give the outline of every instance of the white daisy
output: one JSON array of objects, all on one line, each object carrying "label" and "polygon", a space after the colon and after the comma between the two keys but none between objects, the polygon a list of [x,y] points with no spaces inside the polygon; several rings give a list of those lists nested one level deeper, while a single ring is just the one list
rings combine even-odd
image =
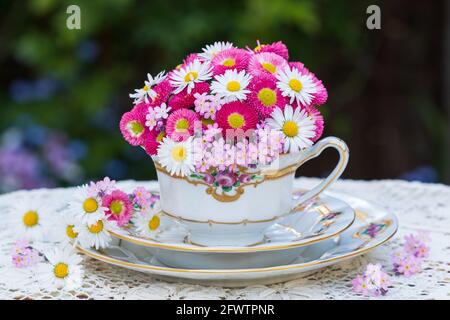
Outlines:
[{"label": "white daisy", "polygon": [[112,230],[116,229],[115,224],[106,219],[108,218],[104,217],[92,223],[79,225],[74,227],[74,231],[78,234],[77,241],[81,246],[85,248],[89,248],[94,247],[95,249],[106,248],[109,244],[111,240],[111,237],[108,230]]},{"label": "white daisy", "polygon": [[70,243],[77,240],[78,233],[74,229],[81,224],[81,220],[71,213],[61,213],[57,214],[55,221],[53,233],[54,233],[55,240],[64,243]]},{"label": "white daisy", "polygon": [[248,74],[243,70],[238,73],[238,71],[234,69],[228,70],[222,75],[215,76],[215,80],[211,82],[211,93],[215,94],[229,102],[237,100],[242,100],[246,99],[246,94],[250,93],[250,91],[246,89],[249,84],[252,77],[250,74]]},{"label": "white daisy", "polygon": [[197,58],[186,66],[179,69],[175,69],[172,74],[170,81],[171,85],[176,88],[174,92],[176,94],[180,92],[187,87],[190,94],[195,85],[195,83],[202,82],[209,80],[212,76],[212,67],[209,62],[202,63]]},{"label": "white daisy", "polygon": [[285,97],[290,97],[290,105],[296,100],[298,105],[303,106],[310,105],[314,95],[317,91],[317,87],[314,83],[312,75],[307,74],[303,74],[295,67],[291,68],[287,65],[285,68],[277,72],[276,76],[277,80],[277,86]]},{"label": "white daisy", "polygon": [[303,109],[299,107],[294,110],[291,105],[286,105],[283,112],[280,108],[276,108],[271,114],[271,118],[267,119],[267,124],[272,128],[282,133],[284,137],[284,152],[297,152],[310,146],[313,144],[312,138],[315,136],[315,131],[316,127],[314,119]]},{"label": "white daisy", "polygon": [[150,73],[147,74],[148,80],[144,82],[144,87],[139,89],[135,89],[135,93],[128,95],[131,96],[129,97],[134,99],[134,103],[136,104],[144,101],[149,104],[149,97],[152,101],[156,98],[157,94],[153,89],[154,86],[162,82],[166,77],[164,70],[157,75],[154,79]]},{"label": "white daisy", "polygon": [[100,197],[90,191],[88,185],[81,186],[83,187],[78,187],[75,195],[73,200],[69,203],[69,210],[76,218],[80,219],[81,223],[90,224],[104,217],[105,213]]},{"label": "white daisy", "polygon": [[210,45],[206,45],[206,47],[202,49],[203,52],[199,54],[199,58],[200,57],[205,61],[211,61],[216,55],[225,50],[230,49],[234,47],[232,43],[228,42],[222,42],[215,42],[214,44]]},{"label": "white daisy", "polygon": [[194,171],[193,159],[192,144],[192,137],[184,141],[180,142],[176,142],[166,137],[163,141],[158,148],[158,159],[162,166],[166,168],[170,173],[172,175],[179,175],[184,176],[189,174]]},{"label": "white daisy", "polygon": [[135,214],[132,220],[134,226],[137,234],[144,237],[152,237],[158,232],[161,221],[161,218],[159,214],[159,210],[156,208],[148,208],[148,209]]},{"label": "white daisy", "polygon": [[49,263],[40,263],[37,267],[37,279],[41,287],[50,290],[61,289],[72,290],[80,287],[82,283],[82,278],[84,273],[80,263],[82,260],[80,256],[76,254],[73,247],[66,245],[59,248],[54,248],[43,253],[44,254]]},{"label": "white daisy", "polygon": [[47,205],[35,199],[17,201],[11,211],[15,221],[14,226],[14,236],[18,237],[22,237],[31,241],[39,241],[44,239],[50,226],[50,221],[49,216],[55,211]]}]

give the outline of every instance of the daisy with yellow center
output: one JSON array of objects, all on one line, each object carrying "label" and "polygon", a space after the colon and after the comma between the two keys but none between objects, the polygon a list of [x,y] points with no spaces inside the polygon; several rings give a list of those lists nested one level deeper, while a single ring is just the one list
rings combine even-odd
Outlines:
[{"label": "daisy with yellow center", "polygon": [[284,137],[284,153],[291,152],[297,152],[306,148],[310,147],[313,143],[312,139],[314,138],[316,126],[313,118],[305,110],[298,107],[294,109],[291,105],[286,105],[284,109],[276,108],[273,112],[271,118],[267,118],[267,124],[273,129],[281,132]]},{"label": "daisy with yellow center", "polygon": [[50,204],[47,205],[41,204],[36,200],[33,199],[29,200],[19,201],[12,210],[16,220],[15,227],[15,236],[38,241],[43,239],[47,232],[50,222],[48,217],[52,210]]},{"label": "daisy with yellow center", "polygon": [[87,224],[94,222],[101,218],[105,215],[105,207],[103,209],[101,199],[97,195],[92,193],[87,185],[78,188],[75,195],[73,200],[69,203],[69,212],[82,223]]},{"label": "daisy with yellow center", "polygon": [[153,91],[154,86],[155,86],[163,81],[166,77],[165,73],[164,71],[159,73],[156,77],[154,77],[149,73],[147,73],[147,81],[144,81],[144,85],[143,87],[139,89],[135,89],[135,93],[128,95],[131,96],[129,97],[134,99],[134,103],[137,104],[142,102],[149,103],[151,99],[152,100],[153,100],[157,97],[157,93],[154,89]]},{"label": "daisy with yellow center", "polygon": [[192,89],[194,89],[196,83],[203,82],[211,79],[212,73],[212,68],[209,62],[201,62],[197,58],[194,61],[179,69],[175,69],[172,73],[170,80],[170,84],[175,88],[174,93],[176,94],[182,92],[186,87],[188,93],[191,93]]},{"label": "daisy with yellow center", "polygon": [[68,212],[69,213],[60,214],[56,217],[54,233],[55,233],[56,239],[54,240],[64,243],[71,243],[77,240],[78,234],[75,230],[76,226],[81,225],[81,220],[75,217],[72,213]]},{"label": "daisy with yellow center", "polygon": [[215,42],[214,44],[210,45],[206,45],[206,47],[202,49],[203,52],[199,54],[199,57],[205,61],[210,61],[221,52],[225,50],[233,48],[233,44],[229,42]]},{"label": "daisy with yellow center", "polygon": [[163,142],[159,146],[157,156],[159,162],[171,175],[184,176],[188,175],[194,171],[194,166],[192,146],[192,137],[191,137],[184,141],[176,142],[171,139],[167,137],[163,139]]},{"label": "daisy with yellow center", "polygon": [[44,253],[44,254],[49,263],[42,263],[38,265],[37,277],[40,287],[49,291],[60,289],[71,290],[79,288],[82,284],[83,270],[80,264],[82,259],[74,250],[70,245],[64,245],[58,248],[55,248]]},{"label": "daisy with yellow center", "polygon": [[108,230],[115,230],[118,228],[116,224],[110,221],[105,217],[88,224],[84,224],[75,226],[73,230],[78,234],[77,240],[80,245],[85,248],[90,248],[92,247],[96,249],[105,248],[108,246],[111,240],[111,237]]},{"label": "daisy with yellow center", "polygon": [[152,208],[148,207],[146,210],[135,214],[132,220],[136,233],[140,236],[151,238],[154,238],[160,230],[161,222],[160,209],[159,205],[156,205]]},{"label": "daisy with yellow center", "polygon": [[312,102],[315,96],[318,91],[316,84],[312,75],[308,73],[300,71],[294,67],[291,68],[288,66],[276,73],[277,85],[281,92],[283,96],[291,98],[289,103],[292,104],[295,100],[299,106],[309,106]]},{"label": "daisy with yellow center", "polygon": [[219,75],[215,76],[214,80],[211,84],[211,94],[217,94],[220,98],[224,98],[226,102],[229,102],[239,100],[241,101],[246,99],[246,95],[251,92],[247,88],[249,84],[252,77],[250,74],[248,74],[243,70],[239,72],[234,69],[232,70],[227,70],[223,75]]}]

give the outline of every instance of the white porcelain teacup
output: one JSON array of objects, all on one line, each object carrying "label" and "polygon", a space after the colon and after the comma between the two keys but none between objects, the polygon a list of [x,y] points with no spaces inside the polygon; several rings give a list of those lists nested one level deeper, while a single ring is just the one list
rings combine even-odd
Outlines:
[{"label": "white porcelain teacup", "polygon": [[[274,171],[260,172],[244,171],[237,174],[225,174],[195,173],[189,177],[171,176],[158,162],[157,157],[153,158],[157,172],[160,189],[162,212],[167,215],[176,218],[187,227],[190,232],[190,241],[195,244],[206,246],[247,246],[256,244],[262,241],[265,229],[276,222],[278,218],[292,212],[294,208],[307,205],[308,201],[317,196],[342,174],[348,162],[349,152],[347,145],[341,140],[335,137],[328,137],[319,141],[313,146],[296,153],[284,154],[280,156],[278,170]],[[293,183],[296,170],[305,162],[320,155],[322,151],[329,147],[335,148],[339,154],[339,160],[336,166],[329,176],[294,202],[292,201]]]}]

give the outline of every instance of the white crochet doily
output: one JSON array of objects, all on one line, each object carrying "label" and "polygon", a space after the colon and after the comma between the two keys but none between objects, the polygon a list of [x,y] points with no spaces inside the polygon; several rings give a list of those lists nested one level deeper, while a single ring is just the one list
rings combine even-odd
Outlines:
[{"label": "white crochet doily", "polygon": [[[83,287],[76,291],[44,293],[33,283],[18,285],[16,279],[5,272],[11,264],[9,253],[15,239],[9,228],[12,213],[9,209],[13,203],[36,197],[44,201],[63,202],[70,199],[74,189],[44,189],[32,191],[21,191],[0,196],[0,295],[0,299],[46,299],[50,298],[65,299],[359,299],[364,298],[353,293],[351,289],[351,280],[358,274],[362,273],[367,263],[381,263],[386,271],[392,275],[390,256],[393,250],[403,243],[404,235],[422,230],[429,232],[431,239],[431,248],[430,257],[424,261],[422,273],[408,277],[393,277],[393,286],[387,296],[376,299],[450,299],[450,187],[444,185],[415,183],[391,180],[373,181],[362,181],[340,180],[329,189],[334,191],[345,192],[380,204],[398,215],[400,227],[395,239],[363,256],[322,269],[314,273],[295,280],[279,284],[253,286],[244,288],[234,289],[164,282],[147,275],[113,266],[88,258],[84,259],[85,274]],[[297,181],[298,186],[303,187],[313,186],[318,180],[305,178]],[[147,185],[151,182],[124,181],[120,186],[126,188],[136,185]]]}]

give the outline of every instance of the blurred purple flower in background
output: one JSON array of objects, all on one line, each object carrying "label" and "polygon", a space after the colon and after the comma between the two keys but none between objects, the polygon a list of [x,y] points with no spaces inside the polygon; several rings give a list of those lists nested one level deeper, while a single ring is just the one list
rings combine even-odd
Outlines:
[{"label": "blurred purple flower in background", "polygon": [[70,142],[64,135],[56,131],[52,131],[44,127],[36,125],[30,125],[23,127],[12,127],[6,130],[0,137],[0,177],[0,192],[7,192],[19,189],[29,189],[43,187],[51,187],[66,183],[67,184],[76,184],[83,180],[83,171],[76,161],[83,158],[86,153],[85,146],[79,141]]}]

